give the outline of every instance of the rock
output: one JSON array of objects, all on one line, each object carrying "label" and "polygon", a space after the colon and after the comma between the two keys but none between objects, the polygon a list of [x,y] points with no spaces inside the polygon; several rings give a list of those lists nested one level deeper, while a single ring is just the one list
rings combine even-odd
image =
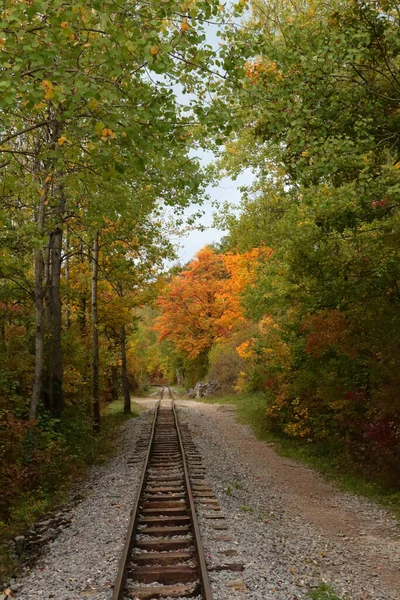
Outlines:
[{"label": "rock", "polygon": [[37,523],[35,525],[36,528],[45,528],[50,526],[52,522],[52,520],[50,519],[46,520],[44,520]]},{"label": "rock", "polygon": [[49,528],[46,533],[46,537],[49,539],[53,540],[57,537],[58,533],[57,529]]},{"label": "rock", "polygon": [[245,583],[241,580],[234,580],[226,582],[227,587],[228,587],[235,591],[247,591],[247,587]]},{"label": "rock", "polygon": [[220,384],[217,382],[207,382],[203,383],[199,382],[193,388],[188,390],[186,393],[189,398],[198,398],[206,396],[209,396],[213,394],[221,388]]},{"label": "rock", "polygon": [[15,551],[18,555],[22,555],[24,551],[26,538],[25,537],[24,535],[19,535],[14,538],[15,544]]}]

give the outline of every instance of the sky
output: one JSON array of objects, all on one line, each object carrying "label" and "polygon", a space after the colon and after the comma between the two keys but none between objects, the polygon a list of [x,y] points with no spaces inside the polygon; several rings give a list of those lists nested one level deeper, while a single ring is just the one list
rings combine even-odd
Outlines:
[{"label": "sky", "polygon": [[[213,242],[218,242],[227,232],[213,227],[213,214],[216,209],[213,205],[215,201],[222,204],[226,202],[233,206],[239,206],[240,200],[240,193],[239,188],[243,186],[250,185],[254,180],[254,176],[250,170],[246,170],[235,180],[228,177],[222,179],[217,187],[207,187],[207,193],[210,198],[203,206],[204,216],[198,220],[198,224],[206,228],[204,231],[194,230],[185,236],[176,237],[172,240],[177,246],[178,263],[184,264],[191,260],[196,252],[204,246]],[[206,28],[206,43],[211,45],[216,49],[220,40],[216,35],[218,27],[209,24]],[[200,161],[204,167],[215,159],[211,152],[196,152],[196,156]],[[187,101],[187,97],[182,96],[176,87],[177,99],[184,105]],[[195,207],[184,212],[188,217],[195,212],[198,207]],[[232,4],[232,0],[228,0],[227,5]]]},{"label": "sky", "polygon": [[[210,198],[202,207],[205,215],[196,222],[206,228],[204,231],[194,230],[187,235],[173,238],[173,242],[178,245],[177,254],[179,263],[184,264],[188,262],[195,254],[199,249],[208,244],[219,241],[227,232],[213,227],[213,214],[216,209],[213,205],[216,200],[221,204],[228,203],[232,206],[239,206],[240,198],[239,187],[252,184],[253,178],[253,173],[249,170],[242,172],[235,181],[228,177],[221,179],[217,187],[207,187],[207,193]],[[204,165],[211,161],[213,156],[208,155],[199,158]],[[197,206],[185,210],[185,215],[189,216],[198,210]]]}]

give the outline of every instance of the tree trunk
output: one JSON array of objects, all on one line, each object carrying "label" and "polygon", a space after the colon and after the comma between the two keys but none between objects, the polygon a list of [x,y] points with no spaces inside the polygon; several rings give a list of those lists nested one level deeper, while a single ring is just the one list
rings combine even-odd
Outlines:
[{"label": "tree trunk", "polygon": [[[43,251],[42,246],[35,250],[34,261],[34,288],[35,322],[36,326],[35,337],[35,361],[34,382],[30,405],[30,420],[36,419],[43,381],[44,353],[43,301],[44,297],[43,288],[43,276],[44,272]],[[46,176],[39,198],[39,202],[36,222],[39,237],[43,236],[46,216],[46,208],[51,184],[48,176]],[[60,127],[60,123],[55,121],[49,142],[50,148],[54,150],[59,135]],[[48,166],[48,172],[51,172],[53,167],[52,160]],[[38,161],[34,170],[41,170]]]},{"label": "tree trunk", "polygon": [[111,368],[111,395],[112,401],[117,401],[118,399],[118,381],[119,383],[118,374],[118,370],[116,365],[112,365]]},{"label": "tree trunk", "polygon": [[54,234],[50,233],[44,264],[45,296],[44,317],[44,331],[45,333],[44,356],[42,389],[41,393],[45,408],[50,412],[53,412],[52,395],[52,388],[51,384],[53,371],[53,357],[51,343],[52,317],[52,307],[53,303],[52,296],[53,292],[51,282],[53,235]]},{"label": "tree trunk", "polygon": [[124,405],[124,414],[131,414],[131,402],[127,369],[126,343],[126,332],[125,325],[123,325],[120,330],[121,359],[121,371],[123,391]]},{"label": "tree trunk", "polygon": [[100,409],[99,386],[99,346],[98,323],[98,302],[97,298],[98,288],[98,272],[99,250],[99,237],[98,232],[96,232],[93,245],[92,268],[92,291],[91,304],[92,326],[92,360],[93,382],[93,397],[92,401],[93,405],[93,428],[95,433],[99,432],[100,428]]},{"label": "tree trunk", "polygon": [[[40,247],[35,249],[34,260],[34,294],[35,316],[36,329],[35,332],[35,361],[34,382],[30,405],[30,420],[36,420],[42,385],[43,369],[44,345],[43,320],[43,249]],[[37,227],[39,236],[43,234],[45,219],[45,212],[48,184],[44,193],[40,195],[37,220]]]},{"label": "tree trunk", "polygon": [[[36,324],[35,339],[35,373],[29,415],[30,420],[36,419],[39,402],[40,394],[42,388],[43,370],[43,348],[44,344],[43,331],[43,259],[42,248],[36,248],[35,253],[35,261],[34,265],[35,273],[35,320]],[[41,200],[39,208],[38,225],[39,232],[43,233],[45,211],[44,200]]]},{"label": "tree trunk", "polygon": [[65,199],[62,188],[59,184],[56,189],[58,196],[57,223],[49,236],[46,285],[46,320],[47,342],[45,382],[43,395],[46,407],[50,410],[54,418],[61,419],[63,407],[63,371],[62,348],[62,307],[60,291],[61,277],[63,226],[65,215]]},{"label": "tree trunk", "polygon": [[53,293],[52,294],[52,319],[51,346],[53,357],[53,365],[51,381],[51,391],[53,415],[55,418],[60,419],[62,415],[63,403],[63,367],[61,338],[62,328],[62,309],[60,291],[61,267],[62,237],[62,227],[57,227],[53,233],[53,241],[51,265],[52,265],[52,275],[51,280]]},{"label": "tree trunk", "polygon": [[69,257],[70,241],[70,237],[68,225],[67,224],[66,237],[66,247],[65,270],[65,276],[66,294],[65,298],[66,310],[65,323],[67,331],[71,326],[70,308],[70,292],[69,288],[70,282],[70,262]]}]

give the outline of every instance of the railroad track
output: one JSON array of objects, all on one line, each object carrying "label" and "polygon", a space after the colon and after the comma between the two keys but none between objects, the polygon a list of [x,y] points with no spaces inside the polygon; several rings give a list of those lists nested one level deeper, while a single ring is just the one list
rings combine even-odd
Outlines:
[{"label": "railroad track", "polygon": [[[112,600],[137,600],[196,598],[203,600],[213,600],[197,519],[190,479],[198,495],[202,495],[204,472],[200,464],[196,466],[196,458],[186,431],[181,433],[171,390],[166,386],[160,389],[160,399],[156,407],[138,496],[132,511],[125,545],[121,559]],[[184,448],[184,439],[187,453],[193,467],[190,478]]]}]

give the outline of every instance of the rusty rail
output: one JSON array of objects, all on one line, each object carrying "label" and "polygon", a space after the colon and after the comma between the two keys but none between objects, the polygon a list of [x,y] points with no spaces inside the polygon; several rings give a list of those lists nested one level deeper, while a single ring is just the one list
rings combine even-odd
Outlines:
[{"label": "rusty rail", "polygon": [[[122,600],[128,597],[149,599],[172,595],[172,589],[174,598],[201,594],[203,600],[212,600],[212,595],[191,486],[183,439],[180,430],[177,412],[171,390],[165,386],[169,393],[172,417],[162,403],[165,388],[161,388],[160,399],[155,410],[138,492],[131,514],[125,543],[119,564],[118,574],[115,582],[112,600]],[[133,589],[127,589],[127,579],[130,584],[135,578],[139,582]],[[147,584],[140,587],[140,582]]]}]

